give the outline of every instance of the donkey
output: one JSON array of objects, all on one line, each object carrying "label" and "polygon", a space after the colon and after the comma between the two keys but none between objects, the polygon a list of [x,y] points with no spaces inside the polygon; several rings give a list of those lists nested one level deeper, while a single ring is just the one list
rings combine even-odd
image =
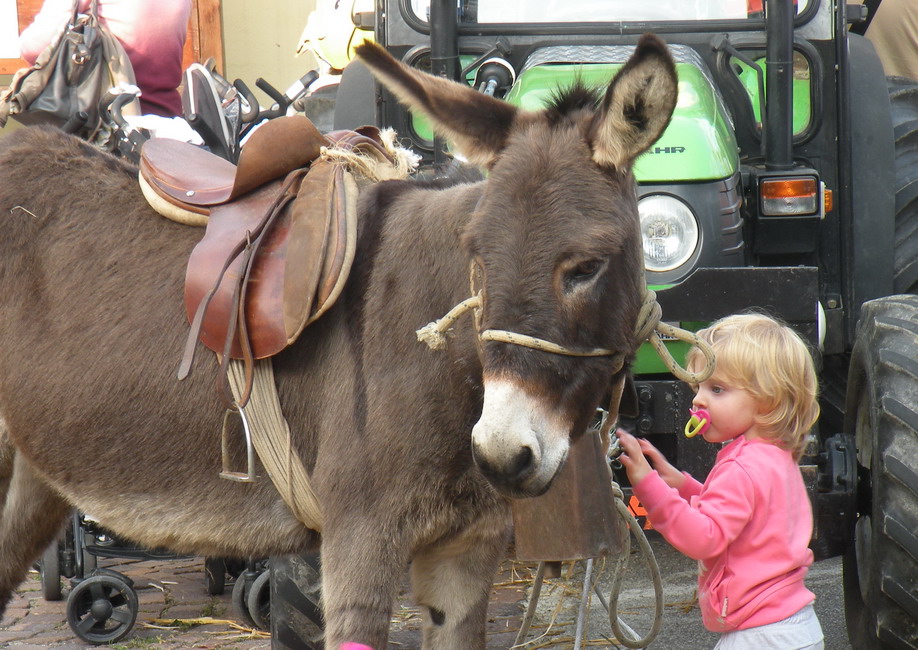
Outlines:
[{"label": "donkey", "polygon": [[[631,360],[643,277],[632,161],[658,138],[670,119],[678,91],[674,63],[660,39],[647,34],[604,93],[575,85],[543,112],[524,111],[451,81],[431,77],[397,62],[378,46],[364,45],[359,54],[383,84],[410,108],[421,112],[473,162],[488,169],[487,178],[385,181],[362,192],[355,270],[334,307],[273,361],[280,403],[323,510],[322,535],[298,522],[267,478],[248,484],[220,480],[220,433],[224,410],[215,384],[218,366],[210,355],[198,354],[190,378],[178,383],[175,370],[187,329],[181,298],[184,267],[201,231],[161,219],[148,208],[136,184],[136,169],[61,132],[36,128],[17,131],[0,141],[0,346],[0,490],[0,603],[5,606],[34,559],[53,540],[71,507],[92,514],[105,528],[140,545],[215,556],[270,556],[321,550],[326,648],[352,641],[385,648],[392,604],[403,572],[410,566],[414,599],[424,610],[423,647],[465,650],[484,647],[485,615],[492,578],[510,540],[509,500],[542,494],[564,463],[571,440],[582,434],[620,367],[615,355],[571,356],[479,337],[478,332],[505,330],[553,342],[573,352],[603,348]],[[481,295],[477,316],[457,323],[445,351],[432,351],[418,342],[414,331],[474,293]]]}]

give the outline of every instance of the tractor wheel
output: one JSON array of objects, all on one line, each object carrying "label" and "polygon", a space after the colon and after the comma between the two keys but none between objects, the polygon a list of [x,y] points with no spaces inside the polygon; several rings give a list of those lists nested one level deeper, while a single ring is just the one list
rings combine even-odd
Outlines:
[{"label": "tractor wheel", "polygon": [[844,561],[844,595],[849,638],[856,649],[909,648],[918,649],[918,600],[913,589],[918,582],[918,361],[914,353],[918,346],[918,295],[902,295],[883,298],[865,303],[862,310],[849,373],[846,429],[855,433],[857,443],[858,473],[857,495],[858,515],[852,543]]},{"label": "tractor wheel", "polygon": [[323,648],[324,626],[320,604],[321,581],[319,559],[318,555],[309,554],[301,556],[277,557],[271,559],[270,568],[271,613],[270,618],[272,641],[272,648],[288,650],[300,649],[311,650],[319,650]]},{"label": "tractor wheel", "polygon": [[888,81],[895,141],[896,167],[894,289],[897,294],[918,293],[918,83],[911,79],[900,77],[889,77]]}]

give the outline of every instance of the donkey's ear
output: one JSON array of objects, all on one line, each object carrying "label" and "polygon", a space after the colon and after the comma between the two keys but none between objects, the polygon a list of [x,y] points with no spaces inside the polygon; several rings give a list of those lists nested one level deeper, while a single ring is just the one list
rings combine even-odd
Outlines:
[{"label": "donkey's ear", "polygon": [[677,100],[678,86],[675,65],[664,43],[651,33],[641,37],[632,56],[612,81],[605,95],[600,112],[594,117],[589,136],[594,161],[601,166],[624,170],[660,136],[670,121]]},{"label": "donkey's ear", "polygon": [[372,42],[365,42],[356,48],[356,52],[381,83],[412,111],[420,112],[430,120],[435,131],[454,142],[462,153],[473,163],[487,167],[504,147],[513,122],[520,111],[510,104],[476,91],[465,85],[423,73],[396,60],[382,47]]}]

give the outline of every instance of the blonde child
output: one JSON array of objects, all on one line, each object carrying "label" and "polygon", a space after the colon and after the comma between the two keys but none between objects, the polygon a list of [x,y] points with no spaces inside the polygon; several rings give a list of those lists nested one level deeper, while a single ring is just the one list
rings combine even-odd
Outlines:
[{"label": "blonde child", "polygon": [[[696,386],[693,407],[706,410],[710,421],[701,434],[709,443],[725,443],[704,485],[673,467],[656,447],[623,431],[618,432],[624,452],[621,457],[630,481],[652,524],[676,549],[699,562],[698,597],[705,628],[723,634],[715,649],[823,649],[822,629],[812,607],[815,597],[803,583],[814,556],[808,547],[813,528],[812,510],[798,464],[809,432],[818,415],[816,373],[807,345],[793,330],[764,315],[746,314],[724,318],[698,333],[716,352],[716,367],[712,377]],[[703,366],[700,351],[693,347],[687,358],[690,370]]]}]

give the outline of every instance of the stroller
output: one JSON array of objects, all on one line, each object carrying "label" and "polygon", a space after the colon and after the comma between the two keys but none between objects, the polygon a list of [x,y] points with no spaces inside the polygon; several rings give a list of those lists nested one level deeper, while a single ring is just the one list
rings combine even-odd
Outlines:
[{"label": "stroller", "polygon": [[[42,594],[46,601],[58,601],[63,599],[62,578],[70,579],[72,587],[67,597],[66,610],[68,624],[76,636],[90,644],[106,644],[116,642],[127,636],[133,628],[139,609],[139,602],[133,581],[126,575],[116,570],[98,567],[98,558],[117,558],[129,560],[167,560],[190,559],[188,555],[179,555],[163,549],[145,549],[118,539],[87,515],[74,511],[58,539],[45,550],[38,564]],[[233,592],[233,601],[237,609],[244,608],[242,620],[253,627],[262,627],[268,619],[270,602],[268,589],[266,563],[262,561],[207,557],[204,561],[204,587],[208,595],[214,596],[224,594],[228,576],[239,584],[248,585],[248,589],[236,587]],[[256,612],[254,617],[248,613],[249,599]],[[235,601],[245,598],[245,604]]]}]

